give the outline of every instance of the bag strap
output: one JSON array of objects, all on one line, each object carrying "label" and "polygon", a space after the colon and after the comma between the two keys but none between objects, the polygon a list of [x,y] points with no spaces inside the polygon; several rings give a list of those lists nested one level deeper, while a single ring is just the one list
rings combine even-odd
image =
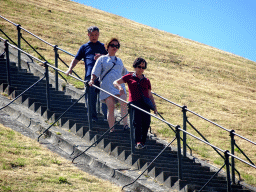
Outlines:
[{"label": "bag strap", "polygon": [[101,79],[102,82],[103,80],[107,74],[111,71],[116,64],[117,63],[114,63],[117,61],[117,57],[115,57],[115,62],[112,62],[113,64],[113,65],[104,75]]}]

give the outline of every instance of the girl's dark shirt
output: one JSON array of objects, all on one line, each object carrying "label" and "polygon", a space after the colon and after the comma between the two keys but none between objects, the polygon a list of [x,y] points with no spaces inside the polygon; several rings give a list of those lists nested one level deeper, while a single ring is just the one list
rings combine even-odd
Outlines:
[{"label": "girl's dark shirt", "polygon": [[129,92],[129,97],[128,102],[137,101],[142,98],[141,93],[141,92],[138,86],[138,82],[140,83],[141,89],[144,95],[144,96],[149,98],[148,91],[149,90],[151,90],[151,84],[148,78],[146,78],[143,74],[143,78],[141,79],[138,78],[135,74],[128,74],[122,77],[123,81],[128,84]]}]

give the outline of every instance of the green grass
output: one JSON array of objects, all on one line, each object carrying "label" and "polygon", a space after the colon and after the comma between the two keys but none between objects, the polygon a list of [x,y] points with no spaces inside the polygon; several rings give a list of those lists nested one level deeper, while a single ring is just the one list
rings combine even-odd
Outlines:
[{"label": "green grass", "polygon": [[[200,43],[169,33],[140,24],[116,15],[111,14],[67,0],[18,0],[5,0],[0,3],[1,14],[8,19],[22,26],[53,45],[57,46],[75,55],[81,45],[89,40],[85,30],[92,25],[97,25],[100,29],[100,41],[104,43],[111,37],[119,37],[121,44],[118,54],[127,69],[132,70],[132,64],[136,57],[140,56],[145,58],[149,64],[145,74],[151,81],[153,91],[180,105],[186,105],[189,109],[229,130],[233,129],[239,134],[255,142],[256,96],[256,63],[246,59]],[[224,150],[230,150],[230,142],[229,133],[191,114],[187,113],[190,122],[214,145]],[[156,103],[159,111],[169,123],[182,126],[182,110],[155,97]],[[33,44],[48,61],[54,62],[54,53],[53,48],[37,40],[26,32],[22,32],[24,38]],[[206,154],[204,144],[189,137],[189,142],[196,150],[196,155],[202,158],[206,156],[209,162],[215,164],[215,160],[219,157],[211,148]],[[171,141],[174,135],[169,131],[167,126],[155,119],[151,120],[152,131],[159,137]],[[240,148],[250,157],[252,161],[256,163],[256,147],[242,139],[236,137],[236,141]],[[17,32],[16,27],[0,18],[0,26],[10,37],[16,40]],[[256,179],[256,169],[247,167],[242,163],[237,163],[237,168],[241,173],[249,174]],[[84,76],[84,67],[83,62],[79,62],[74,70],[82,79]],[[68,82],[81,89],[85,86],[82,83],[67,77]],[[60,57],[69,65],[73,58],[59,51]],[[245,178],[246,182],[256,186],[255,180]],[[59,61],[59,69],[66,71],[66,67]],[[198,136],[199,135],[188,126],[188,131]],[[26,50],[28,47],[22,41],[22,45]],[[236,152],[239,157],[245,159],[240,153]]]},{"label": "green grass", "polygon": [[17,191],[22,192],[47,191],[51,191],[55,192],[60,191],[96,191],[100,192],[121,191],[120,187],[115,186],[108,181],[101,180],[80,170],[72,165],[72,163],[63,158],[59,157],[58,155],[53,153],[46,148],[42,146],[37,142],[20,134],[15,132],[9,128],[5,127],[1,124],[0,125],[0,191],[6,192]]}]

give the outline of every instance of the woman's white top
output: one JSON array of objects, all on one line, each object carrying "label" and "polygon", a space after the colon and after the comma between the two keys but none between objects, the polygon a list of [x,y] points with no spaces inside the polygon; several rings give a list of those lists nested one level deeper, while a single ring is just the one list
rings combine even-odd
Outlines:
[{"label": "woman's white top", "polygon": [[[117,56],[102,55],[104,56],[99,57],[96,62],[92,70],[92,74],[99,78],[101,82],[101,88],[114,95],[118,95],[120,94],[118,89],[114,87],[113,82],[118,79],[122,77],[124,75],[128,74],[128,72],[126,68],[125,68],[121,59],[116,57]],[[105,99],[110,96],[110,95],[102,91],[100,91],[100,100],[104,102]],[[102,82],[102,77],[107,73],[110,68],[111,70],[104,78]],[[122,86],[126,95],[125,84],[120,85]],[[112,69],[113,63],[115,63],[115,65]]]}]

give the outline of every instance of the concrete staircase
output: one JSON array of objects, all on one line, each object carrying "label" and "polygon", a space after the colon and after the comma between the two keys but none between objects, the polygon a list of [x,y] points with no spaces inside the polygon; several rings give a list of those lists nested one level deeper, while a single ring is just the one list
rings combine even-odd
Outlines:
[{"label": "concrete staircase", "polygon": [[[171,190],[177,188],[181,191],[197,191],[209,180],[214,173],[210,168],[194,161],[193,158],[185,157],[182,158],[183,181],[178,180],[178,169],[177,152],[170,147],[168,147],[165,151],[149,168],[146,172],[149,176],[153,178],[167,187]],[[165,146],[164,144],[157,142],[157,140],[151,137],[147,138],[146,148],[142,150],[136,150],[135,154],[131,154],[130,145],[130,135],[129,131],[123,131],[121,125],[119,125],[114,133],[108,134],[98,143],[97,147],[116,158],[142,171],[143,171]],[[74,103],[75,99],[61,91],[57,91],[51,86],[50,90],[51,106],[50,110],[47,110],[46,101],[46,93],[45,89],[46,85],[45,79],[38,84],[19,98],[16,102],[28,109],[40,114],[48,122],[54,122],[68,107]],[[58,121],[58,126],[64,128],[87,141],[93,142],[108,129],[107,123],[103,121],[103,116],[100,116],[98,122],[93,124],[93,131],[89,131],[86,110],[84,103],[77,103],[73,108]],[[31,73],[28,73],[26,69],[18,70],[15,63],[11,62],[11,80],[12,86],[7,86],[6,63],[6,59],[0,59],[0,91],[6,93],[9,97],[14,98],[21,93],[40,78]],[[203,191],[210,191],[221,192],[227,191],[227,182],[225,176],[220,174],[212,180]],[[236,192],[245,191],[251,191],[245,189],[240,185],[232,185],[232,191]]]}]

